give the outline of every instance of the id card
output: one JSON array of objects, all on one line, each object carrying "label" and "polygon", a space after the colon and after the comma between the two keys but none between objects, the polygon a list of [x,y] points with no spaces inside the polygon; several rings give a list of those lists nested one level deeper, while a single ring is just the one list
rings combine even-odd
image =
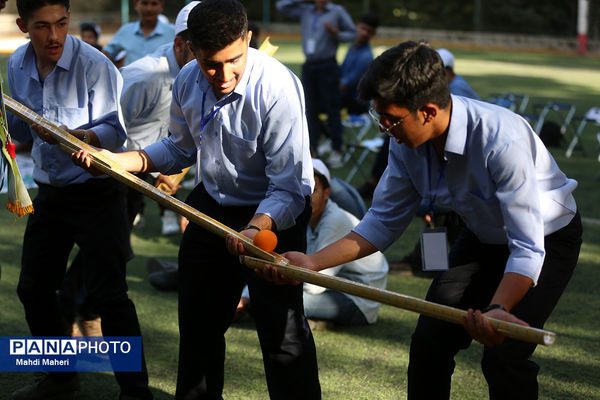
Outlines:
[{"label": "id card", "polygon": [[421,235],[421,251],[422,267],[423,271],[439,271],[448,270],[449,266],[447,243],[447,237],[446,228],[442,227],[438,228],[426,228]]},{"label": "id card", "polygon": [[306,43],[306,53],[307,55],[311,55],[315,52],[316,46],[316,39],[314,38],[309,38]]}]

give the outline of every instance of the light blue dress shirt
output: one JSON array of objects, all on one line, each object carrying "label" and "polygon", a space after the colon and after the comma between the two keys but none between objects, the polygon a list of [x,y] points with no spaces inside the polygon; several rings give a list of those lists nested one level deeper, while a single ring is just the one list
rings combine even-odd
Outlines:
[{"label": "light blue dress shirt", "polygon": [[137,150],[145,147],[160,140],[168,135],[170,102],[171,104],[173,82],[180,69],[176,59],[173,47],[173,42],[162,46],[153,53],[138,60],[120,70],[123,80],[123,91],[121,97],[121,104],[127,132],[127,150]]},{"label": "light blue dress shirt", "polygon": [[340,83],[345,86],[345,94],[354,97],[356,97],[357,84],[370,65],[373,59],[373,54],[369,43],[366,43],[359,46],[354,45],[350,46],[341,67],[341,71],[342,75]]},{"label": "light blue dress shirt", "polygon": [[458,95],[466,97],[477,100],[479,100],[479,98],[472,88],[470,86],[463,77],[459,75],[455,75],[453,80],[449,83],[449,87],[452,94]]},{"label": "light blue dress shirt", "polygon": [[[198,152],[202,181],[208,192],[219,204],[226,206],[243,206],[258,205],[256,213],[268,214],[275,222],[277,229],[282,230],[291,227],[304,208],[306,196],[310,195],[314,186],[314,177],[310,155],[303,91],[300,81],[291,71],[278,61],[250,47],[248,51],[247,64],[241,79],[234,90],[217,101],[212,89],[195,62],[191,62],[184,66],[174,82],[171,107],[170,136],[144,149],[158,170],[165,174],[173,174],[195,163]],[[208,120],[201,132],[201,119]],[[207,118],[214,112],[213,118]]]},{"label": "light blue dress shirt", "polygon": [[451,209],[459,214],[467,226],[485,244],[508,244],[510,253],[505,272],[512,272],[526,276],[537,282],[545,256],[544,237],[567,225],[576,213],[576,205],[572,193],[578,183],[565,176],[539,138],[523,118],[504,108],[492,104],[452,95],[452,109],[449,130],[445,148],[445,171],[436,190],[443,163],[428,142],[414,149],[391,141],[388,167],[376,189],[372,206],[355,231],[381,250],[387,248],[404,230],[411,220],[422,199],[429,200],[437,193],[435,205]]},{"label": "light blue dress shirt", "polygon": [[[300,21],[302,32],[302,42],[303,50],[307,61],[316,61],[330,59],[336,57],[339,42],[349,42],[354,40],[356,36],[356,28],[350,16],[343,6],[329,2],[321,12],[317,12],[314,3],[308,3],[303,0],[280,0],[275,4],[278,10],[290,18]],[[330,26],[339,28],[339,32],[337,38],[331,35],[324,26],[327,22]]]},{"label": "light blue dress shirt", "polygon": [[155,51],[162,45],[173,42],[175,36],[174,31],[174,26],[171,24],[166,24],[159,21],[151,35],[145,36],[141,28],[140,20],[123,25],[109,42],[103,49],[108,54],[113,58],[124,49],[127,52],[125,60],[125,66]]},{"label": "light blue dress shirt", "polygon": [[[31,44],[26,44],[20,47],[10,56],[8,64],[8,81],[10,90],[16,100],[57,125],[65,125],[71,129],[91,129],[98,137],[101,147],[116,152],[122,151],[126,136],[119,100],[122,87],[122,78],[118,71],[110,61],[93,47],[67,34],[64,46],[63,53],[52,72],[47,76],[42,87],[37,70],[35,53]],[[27,142],[33,140],[32,157],[35,162],[33,178],[40,182],[60,187],[71,184],[82,183],[92,177],[88,172],[72,163],[70,154],[66,153],[57,145],[51,145],[40,139],[27,124],[8,112],[10,132],[19,142]]]}]

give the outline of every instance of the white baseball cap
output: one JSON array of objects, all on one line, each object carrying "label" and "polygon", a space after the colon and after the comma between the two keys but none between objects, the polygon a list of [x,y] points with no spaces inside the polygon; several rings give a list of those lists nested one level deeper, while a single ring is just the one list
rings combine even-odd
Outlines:
[{"label": "white baseball cap", "polygon": [[441,58],[445,67],[454,68],[454,62],[455,60],[453,54],[448,50],[444,48],[441,48],[437,50],[437,51]]},{"label": "white baseball cap", "polygon": [[182,8],[178,14],[176,19],[175,26],[175,35],[177,35],[181,32],[187,30],[187,22],[189,14],[194,7],[200,3],[200,1],[192,1]]},{"label": "white baseball cap", "polygon": [[331,178],[330,173],[327,167],[324,163],[324,162],[319,159],[312,159],[313,167],[316,172],[324,176],[329,184],[331,183]]}]

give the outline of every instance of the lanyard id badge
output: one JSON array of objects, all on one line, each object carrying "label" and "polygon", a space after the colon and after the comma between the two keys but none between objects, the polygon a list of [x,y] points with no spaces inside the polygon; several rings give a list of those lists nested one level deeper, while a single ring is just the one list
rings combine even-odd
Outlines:
[{"label": "lanyard id badge", "polygon": [[[428,225],[421,234],[421,251],[422,267],[423,271],[444,271],[449,269],[447,232],[445,227],[434,227],[434,206],[438,191],[448,162],[444,159],[435,189],[431,190],[432,194],[429,204],[429,212],[425,218]],[[431,189],[431,160],[429,146],[427,146],[428,176],[429,184]]]},{"label": "lanyard id badge", "polygon": [[432,228],[428,227],[424,229],[421,235],[421,253],[422,267],[423,271],[441,271],[448,270],[449,266],[447,243],[447,233],[445,227]]},{"label": "lanyard id badge", "polygon": [[313,36],[306,41],[306,53],[307,55],[311,55],[315,53],[316,47],[316,40]]}]

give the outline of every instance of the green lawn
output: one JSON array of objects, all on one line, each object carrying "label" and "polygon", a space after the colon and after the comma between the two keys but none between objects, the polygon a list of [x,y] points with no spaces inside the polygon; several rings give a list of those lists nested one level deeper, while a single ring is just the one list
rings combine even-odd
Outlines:
[{"label": "green lawn", "polygon": [[[600,295],[598,291],[600,255],[600,225],[585,223],[584,242],[579,264],[571,283],[545,327],[559,335],[553,347],[539,347],[533,357],[540,365],[540,397],[544,399],[600,399]],[[318,350],[320,376],[324,399],[395,399],[405,397],[409,342],[417,315],[383,305],[377,325],[313,332]],[[502,92],[525,93],[532,97],[532,103],[550,100],[576,104],[579,116],[600,101],[600,72],[598,59],[538,54],[509,53],[457,50],[457,72],[464,75],[483,98]],[[143,331],[151,385],[158,400],[173,397],[177,365],[178,337],[176,312],[177,302],[175,293],[159,293],[147,283],[145,265],[147,258],[156,256],[175,258],[180,237],[162,237],[160,233],[157,205],[150,203],[145,228],[134,233],[132,240],[136,256],[128,266],[129,293],[136,305]],[[225,399],[266,399],[267,395],[258,341],[251,320],[245,319],[227,332]],[[17,220],[6,211],[0,211],[0,263],[3,269],[0,284],[0,336],[28,335],[22,307],[15,294],[19,271],[20,255],[25,219]],[[582,216],[600,219],[597,190],[600,165],[595,159],[598,150],[592,138],[599,129],[591,127],[584,134],[585,153],[578,149],[570,160],[563,157],[564,149],[552,150],[558,163],[569,176],[578,180],[580,185],[575,194]],[[487,387],[479,368],[482,345],[475,344],[458,355],[452,397],[456,399],[481,399],[487,397]],[[83,374],[84,390],[83,399],[115,399],[119,389],[110,374]],[[391,274],[388,289],[405,294],[424,298],[429,280],[400,274]],[[397,261],[414,245],[420,224],[416,220],[405,235],[385,253],[389,261]],[[7,398],[9,393],[33,379],[30,373],[0,373],[0,398]],[[298,73],[302,60],[296,42],[281,41],[277,56]],[[4,77],[6,58],[0,58],[0,65]],[[333,171],[337,176],[345,176],[346,168]],[[353,183],[359,185],[365,177],[359,174]],[[0,203],[5,203],[7,195],[0,195]],[[365,175],[372,160],[367,159]]]}]

